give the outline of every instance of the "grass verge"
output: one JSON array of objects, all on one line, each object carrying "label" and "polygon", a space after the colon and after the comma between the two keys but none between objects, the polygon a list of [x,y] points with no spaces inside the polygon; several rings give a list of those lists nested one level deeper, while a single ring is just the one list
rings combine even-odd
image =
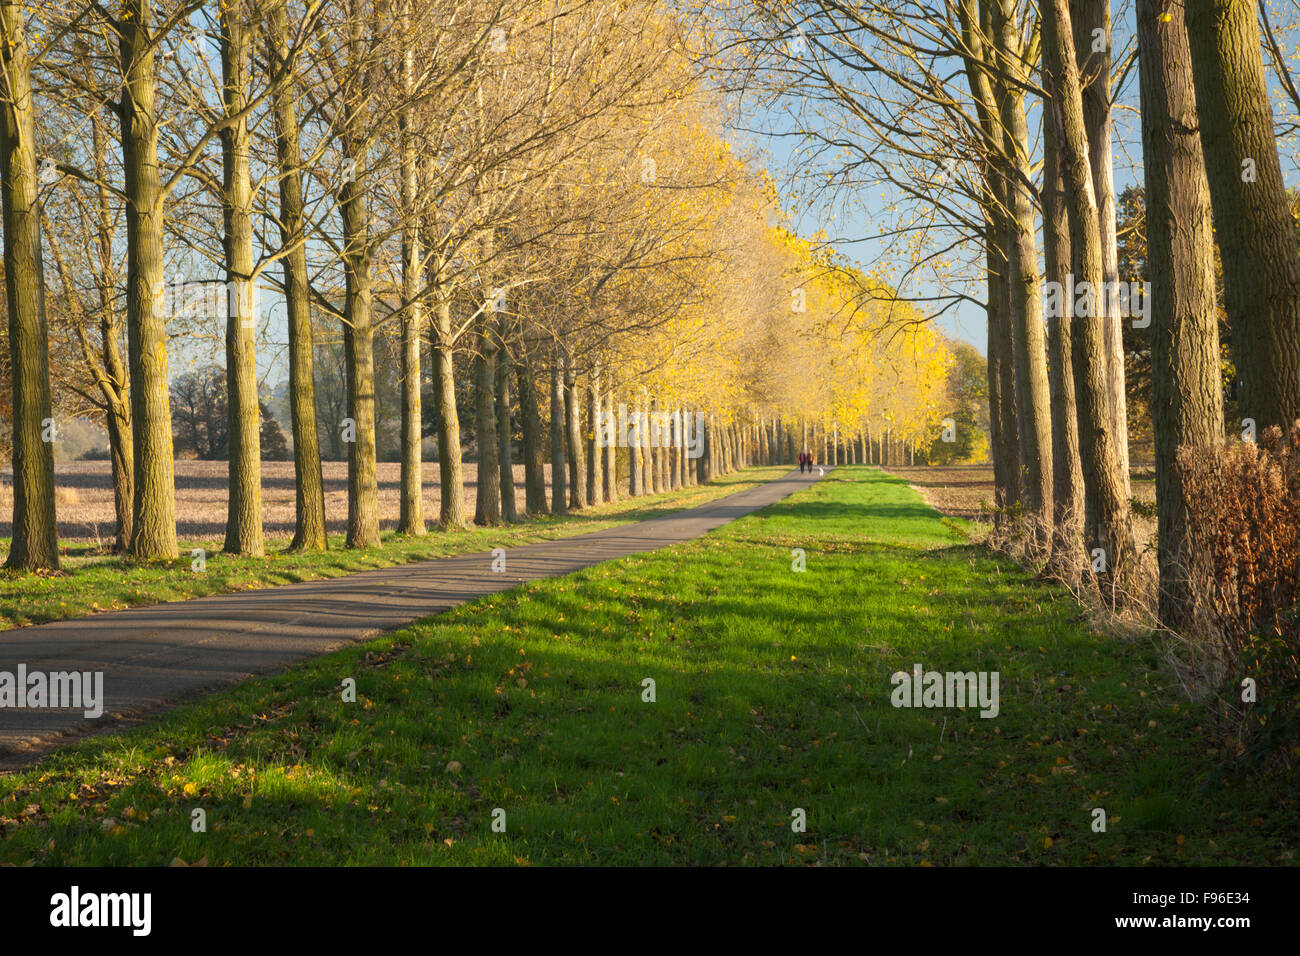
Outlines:
[{"label": "grass verge", "polygon": [[[667,514],[757,486],[789,471],[787,466],[750,468],[727,475],[708,484],[647,497],[632,498],[562,516],[543,515],[515,524],[431,532],[419,537],[384,532],[380,547],[361,551],[344,548],[344,535],[332,535],[328,552],[289,554],[276,549],[259,558],[221,554],[221,539],[183,541],[180,546],[181,558],[167,562],[137,562],[129,557],[105,554],[88,544],[65,548],[60,573],[34,574],[0,570],[0,630],[138,606],[339,576],[352,572],[573,536]],[[192,549],[204,550],[204,571],[194,571]],[[7,551],[8,540],[0,540],[0,553]]]},{"label": "grass verge", "polygon": [[[903,481],[873,469],[845,466],[803,492],[694,541],[491,596],[365,645],[358,645],[181,708],[131,732],[89,740],[0,780],[0,860],[21,864],[719,864],[1280,864],[1292,862],[1300,825],[1292,780],[1225,770],[1227,755],[1206,746],[1198,708],[1181,697],[1152,644],[1119,642],[1087,632],[1070,597],[959,537]],[[889,676],[920,661],[927,670],[998,671],[1001,712],[986,720],[974,710],[894,709]],[[357,702],[341,701],[340,681],[357,680]],[[1107,832],[1092,831],[1095,807],[1107,811]],[[791,570],[795,548],[805,550],[807,571]],[[795,810],[806,812],[806,833],[791,830]],[[192,832],[195,809],[206,814],[207,832]],[[655,680],[655,702],[646,702],[646,677]]]}]

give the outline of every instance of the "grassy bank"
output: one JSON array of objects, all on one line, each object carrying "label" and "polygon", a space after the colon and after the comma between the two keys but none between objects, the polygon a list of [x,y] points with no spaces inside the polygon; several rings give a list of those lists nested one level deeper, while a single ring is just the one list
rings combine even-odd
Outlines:
[{"label": "grassy bank", "polygon": [[[127,557],[105,554],[86,544],[65,548],[60,574],[26,574],[0,570],[0,629],[79,617],[98,612],[338,576],[357,571],[572,536],[669,513],[756,486],[789,470],[786,465],[735,472],[706,485],[618,502],[564,516],[539,516],[520,523],[490,528],[471,527],[447,532],[433,530],[420,538],[386,532],[378,549],[346,550],[343,535],[331,535],[329,552],[300,554],[271,551],[259,558],[221,554],[221,538],[183,541],[176,561],[138,563]],[[204,571],[195,572],[193,549],[204,550]],[[0,555],[8,551],[8,541],[0,539]]]},{"label": "grassy bank", "polygon": [[[86,741],[0,783],[0,861],[45,864],[341,864],[1273,864],[1291,862],[1300,826],[1292,781],[1224,770],[1201,728],[1204,715],[1177,692],[1153,645],[1119,643],[1084,631],[1071,598],[964,540],[897,477],[856,466],[699,540],[485,598],[430,621],[192,704],[126,734]],[[986,720],[974,710],[893,708],[890,675],[920,662],[927,670],[996,671],[1000,676],[1000,713]],[[340,681],[356,678],[357,703],[340,700]],[[206,812],[207,833],[192,832],[192,812]],[[1108,813],[1106,833],[1091,829],[1098,806]],[[805,550],[807,571],[791,570],[795,548]],[[796,809],[806,812],[806,833],[791,830]],[[646,678],[655,680],[655,702],[644,701]],[[504,833],[492,829],[496,809],[504,811]]]}]

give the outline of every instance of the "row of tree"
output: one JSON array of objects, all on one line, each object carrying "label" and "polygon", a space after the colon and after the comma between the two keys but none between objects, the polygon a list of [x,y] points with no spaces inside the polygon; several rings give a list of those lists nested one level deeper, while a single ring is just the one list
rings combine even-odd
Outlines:
[{"label": "row of tree", "polygon": [[[625,404],[659,422],[705,420],[700,459],[684,453],[690,432],[668,423],[668,454],[649,446],[623,452],[632,493],[663,487],[721,472],[746,461],[793,460],[797,446],[873,428],[894,448],[927,433],[947,347],[919,324],[888,337],[899,316],[855,302],[848,286],[869,281],[840,261],[815,255],[782,224],[771,183],[721,138],[721,97],[691,58],[708,21],[658,2],[472,0],[126,0],[112,11],[98,3],[28,5],[0,0],[4,78],[0,109],[13,417],[15,530],[7,565],[26,569],[58,566],[49,422],[62,395],[97,406],[109,431],[120,548],[143,560],[175,557],[174,434],[230,461],[226,551],[262,553],[261,462],[267,449],[258,380],[274,335],[271,313],[283,315],[296,495],[295,550],[326,548],[321,446],[345,448],[348,464],[347,546],[365,548],[379,542],[376,378],[393,373],[400,386],[401,533],[424,533],[423,442],[430,420],[436,437],[441,527],[464,524],[462,408],[472,423],[479,523],[516,519],[513,426],[518,421],[527,512],[589,506],[614,495],[621,479],[604,423]],[[221,344],[220,380],[202,366],[171,381],[174,364],[204,342]],[[175,417],[178,390],[195,388],[202,415]],[[845,317],[860,331],[846,340],[838,332]],[[543,464],[552,460],[549,502]]]},{"label": "row of tree", "polygon": [[[845,2],[810,0],[757,5],[718,4],[728,28],[709,52],[746,51],[743,65],[733,69],[743,88],[785,108],[805,147],[799,160],[818,177],[812,197],[887,189],[881,232],[911,252],[905,272],[931,276],[930,292],[917,292],[937,312],[976,300],[987,310],[990,425],[999,506],[1026,514],[1030,556],[1066,578],[1100,582],[1104,593],[1120,601],[1138,564],[1130,502],[1123,326],[1146,321],[1157,482],[1161,616],[1176,626],[1193,596],[1186,551],[1191,517],[1181,487],[1176,450],[1221,447],[1226,435],[1216,295],[1216,239],[1221,261],[1236,409],[1249,435],[1300,417],[1300,265],[1289,197],[1284,192],[1256,7],[1236,0],[1138,0],[1129,26],[1136,42],[1116,52],[1110,0],[978,0]],[[1114,169],[1114,105],[1118,86],[1135,69],[1139,81],[1145,240],[1143,271],[1151,286],[1141,317],[1121,286]],[[1272,45],[1278,75],[1289,83],[1285,62]],[[971,290],[961,277],[982,274],[982,289]]]}]

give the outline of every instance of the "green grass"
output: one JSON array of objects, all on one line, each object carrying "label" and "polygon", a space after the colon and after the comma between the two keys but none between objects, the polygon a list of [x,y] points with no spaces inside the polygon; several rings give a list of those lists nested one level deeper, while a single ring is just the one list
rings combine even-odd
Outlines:
[{"label": "green grass", "polygon": [[[339,576],[351,572],[572,536],[666,514],[750,488],[789,471],[787,465],[734,472],[711,483],[648,497],[630,499],[561,517],[544,515],[520,523],[489,528],[472,527],[446,532],[434,530],[420,537],[383,533],[381,547],[364,550],[346,550],[343,535],[331,535],[329,552],[290,555],[276,549],[259,558],[221,554],[221,539],[183,541],[177,561],[137,562],[128,557],[106,554],[89,544],[64,547],[61,573],[31,574],[0,570],[0,630],[130,607]],[[205,550],[205,571],[196,574],[191,551],[198,548]],[[9,539],[0,539],[0,555],[8,551]]]},{"label": "green grass", "polygon": [[[277,864],[1273,864],[1291,862],[1300,829],[1293,780],[1229,770],[1201,727],[1208,716],[1179,695],[1154,646],[1089,634],[1069,597],[960,538],[901,481],[874,469],[845,467],[800,494],[695,541],[494,595],[376,641],[350,648],[183,708],[123,735],[88,740],[0,783],[0,861],[47,864]],[[935,670],[997,670],[1001,676],[1001,713],[989,720],[972,710],[894,709],[889,675],[916,662]],[[340,701],[340,680],[356,678],[358,702]],[[1091,832],[1093,807],[1108,811],[1108,833]],[[208,832],[191,833],[191,810],[206,809]],[[806,551],[807,571],[791,571],[793,548]],[[807,833],[791,832],[796,807],[807,813]],[[490,828],[495,807],[506,812],[506,833]],[[656,702],[641,700],[646,677],[656,680]]]}]

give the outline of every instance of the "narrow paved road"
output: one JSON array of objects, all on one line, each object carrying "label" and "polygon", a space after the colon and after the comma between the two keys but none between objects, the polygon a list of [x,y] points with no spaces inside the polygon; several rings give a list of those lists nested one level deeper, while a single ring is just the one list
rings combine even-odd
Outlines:
[{"label": "narrow paved road", "polygon": [[280,668],[396,628],[527,581],[559,576],[603,562],[689,540],[781,499],[818,479],[793,471],[780,479],[676,514],[583,535],[506,550],[506,571],[493,573],[491,554],[479,553],[362,572],[337,578],[151,606],[0,632],[0,671],[15,674],[22,663],[29,672],[103,672],[104,713],[90,720],[79,710],[0,708],[0,770],[21,766],[70,738],[116,727],[173,704],[184,697]]}]

